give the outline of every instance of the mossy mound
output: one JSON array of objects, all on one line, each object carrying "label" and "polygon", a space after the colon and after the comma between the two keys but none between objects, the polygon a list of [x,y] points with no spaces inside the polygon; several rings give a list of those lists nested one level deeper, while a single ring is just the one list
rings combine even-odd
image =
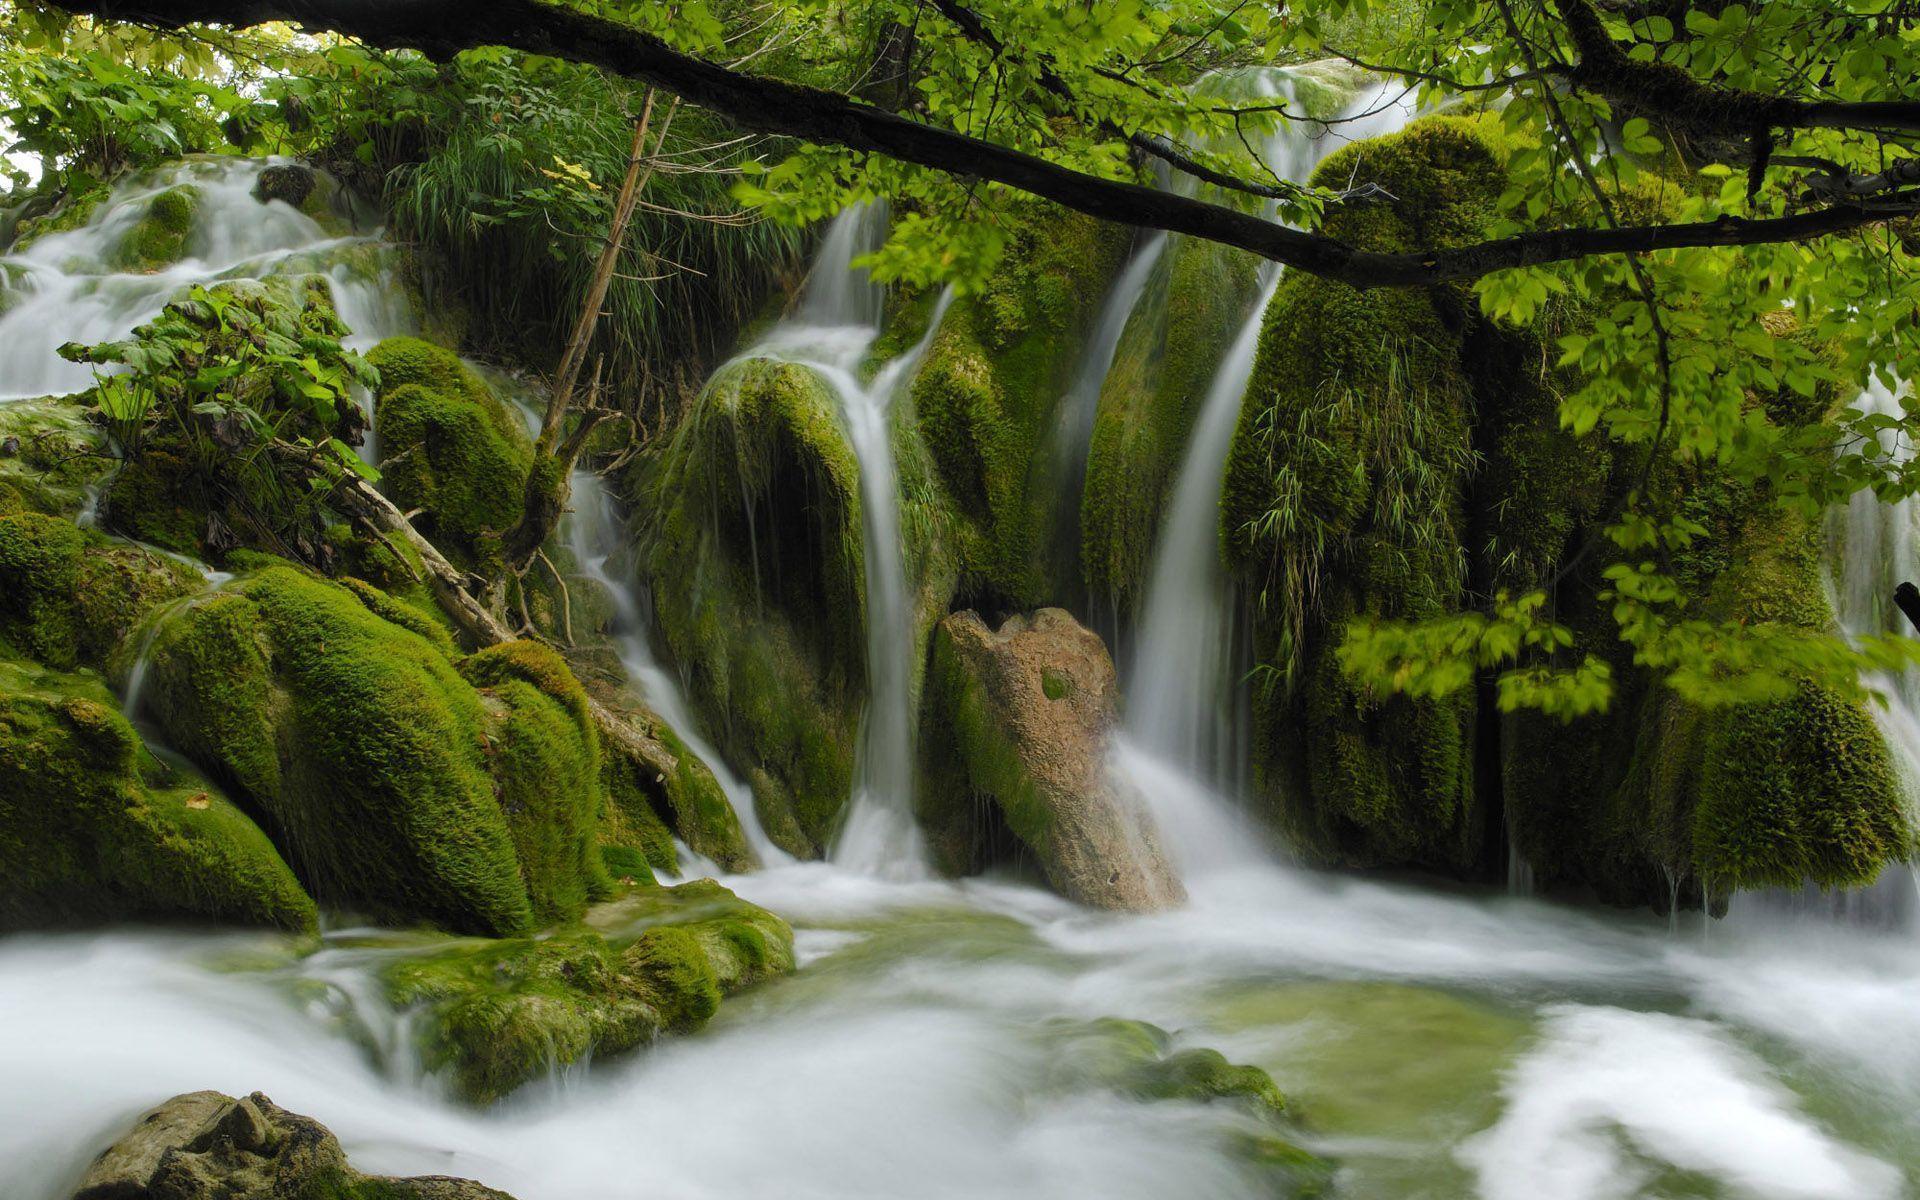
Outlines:
[{"label": "mossy mound", "polygon": [[34,512],[0,513],[0,639],[22,654],[54,668],[69,669],[79,665],[101,666],[148,611],[199,590],[204,583],[189,567],[150,551],[111,542],[62,518]]},{"label": "mossy mound", "polygon": [[908,392],[912,416],[959,528],[953,530],[963,591],[1003,597],[1012,608],[1036,607],[1075,591],[1070,540],[1064,562],[1051,541],[1055,496],[1072,488],[1056,453],[1055,420],[1101,297],[1125,253],[1126,235],[1116,227],[1036,201],[1005,215],[1011,238],[1002,263],[981,291],[952,304]]},{"label": "mossy mound", "polygon": [[190,184],[180,184],[157,193],[147,201],[142,213],[109,254],[108,261],[115,268],[127,272],[150,273],[175,263],[185,256],[201,199],[200,189]]},{"label": "mossy mound", "polygon": [[491,934],[523,933],[537,921],[571,917],[607,884],[589,833],[602,804],[596,742],[577,684],[558,657],[538,647],[507,645],[473,657],[460,672],[437,641],[381,618],[350,590],[281,565],[261,570],[168,619],[153,637],[148,697],[171,740],[257,807],[310,891],[324,901],[396,920],[428,920],[455,930]]},{"label": "mossy mound", "polygon": [[704,880],[669,888],[639,887],[621,901],[594,912],[594,928],[574,928],[541,938],[457,943],[392,967],[385,978],[393,1004],[418,1008],[424,1020],[422,1047],[428,1068],[448,1072],[459,1095],[473,1103],[487,1104],[553,1069],[634,1049],[663,1034],[696,1030],[713,1016],[723,997],[762,979],[793,969],[792,932],[776,915],[737,899],[715,882]]},{"label": "mossy mound", "polygon": [[1163,252],[1127,326],[1101,391],[1090,445],[1080,515],[1082,569],[1088,593],[1120,612],[1133,612],[1142,598],[1155,538],[1193,426],[1224,351],[1258,296],[1258,263],[1252,256],[1206,241],[1176,237]]},{"label": "mossy mound", "polygon": [[658,629],[688,680],[690,694],[725,752],[753,778],[764,824],[796,835],[787,849],[809,856],[827,844],[849,791],[864,688],[864,565],[858,466],[839,423],[835,401],[819,377],[804,367],[769,360],[737,363],[714,377],[668,444],[646,468],[642,568],[650,585]]},{"label": "mossy mound", "polygon": [[45,237],[82,228],[89,224],[100,207],[111,195],[111,186],[97,176],[70,168],[56,185],[52,180],[43,181],[42,188],[16,225],[10,250],[18,255]]},{"label": "mossy mound", "polygon": [[498,537],[518,522],[523,510],[526,478],[531,458],[523,426],[507,411],[483,380],[448,350],[416,337],[397,337],[381,342],[366,357],[381,375],[375,402],[375,431],[381,448],[383,489],[403,510],[422,510],[416,521],[422,532],[463,565],[484,570],[498,559]]},{"label": "mossy mound", "polygon": [[[1469,490],[1475,467],[1473,389],[1463,359],[1476,314],[1470,298],[1453,289],[1367,291],[1293,272],[1281,281],[1265,315],[1259,349],[1228,464],[1221,524],[1229,562],[1268,597],[1255,616],[1256,649],[1266,670],[1255,703],[1255,783],[1285,826],[1313,857],[1354,865],[1417,864],[1454,872],[1471,870],[1481,854],[1483,824],[1474,779],[1474,705],[1471,693],[1441,701],[1372,697],[1357,690],[1333,656],[1349,619],[1366,616],[1423,618],[1459,608],[1468,582]],[[1323,163],[1316,181],[1378,181],[1395,200],[1340,208],[1327,219],[1327,233],[1378,251],[1457,243],[1479,237],[1503,184],[1504,173],[1475,120],[1431,117],[1393,135],[1349,146]]]},{"label": "mossy mound", "polygon": [[174,772],[149,755],[96,678],[65,676],[16,663],[0,662],[0,930],[78,921],[194,917],[307,930],[316,927],[316,908],[266,835],[240,810],[205,782]]},{"label": "mossy mound", "polygon": [[113,467],[102,434],[88,422],[85,408],[68,398],[0,401],[0,486],[17,499],[8,508],[23,507],[46,513],[72,515],[84,506],[87,490]]}]

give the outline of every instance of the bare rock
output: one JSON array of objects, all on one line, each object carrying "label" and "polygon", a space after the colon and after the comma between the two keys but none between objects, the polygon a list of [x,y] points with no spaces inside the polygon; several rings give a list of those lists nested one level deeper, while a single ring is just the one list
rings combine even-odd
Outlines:
[{"label": "bare rock", "polygon": [[1075,901],[1102,908],[1141,911],[1167,907],[1184,899],[1184,890],[1160,849],[1157,833],[1141,795],[1108,768],[1118,692],[1115,668],[1101,639],[1060,609],[1041,609],[1030,617],[1011,616],[996,633],[971,611],[947,616],[936,629],[922,722],[922,784],[917,790],[919,814],[939,865],[950,874],[968,874],[1012,853],[1032,856],[1057,892]]},{"label": "bare rock", "polygon": [[352,1170],[337,1139],[319,1123],[276,1106],[260,1092],[239,1100],[211,1090],[179,1095],[145,1114],[129,1132],[99,1156],[83,1178],[73,1200],[304,1200],[319,1196],[349,1200],[513,1200],[506,1194],[468,1180],[434,1176],[407,1178],[370,1177]]}]

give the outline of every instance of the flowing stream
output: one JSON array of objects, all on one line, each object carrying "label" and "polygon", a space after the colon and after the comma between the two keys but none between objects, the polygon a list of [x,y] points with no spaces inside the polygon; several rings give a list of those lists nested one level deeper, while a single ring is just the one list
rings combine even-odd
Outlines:
[{"label": "flowing stream", "polygon": [[[1824,921],[1733,921],[1710,940],[1644,917],[1299,870],[1265,857],[1191,767],[1133,748],[1191,893],[1185,907],[1148,916],[1090,912],[1007,877],[947,883],[921,877],[910,814],[912,619],[900,554],[887,414],[930,340],[866,375],[880,310],[876,291],[845,269],[880,218],[844,216],[797,312],[751,352],[806,363],[834,387],[863,471],[871,693],[854,815],[830,863],[792,863],[755,842],[769,868],[723,881],[796,925],[800,971],[729,1000],[708,1029],[520,1093],[484,1114],[454,1104],[413,1058],[407,1012],[393,1010],[376,976],[393,934],[332,929],[318,950],[278,935],[142,928],[0,937],[0,1197],[64,1200],[87,1161],[147,1106],[185,1089],[261,1090],[338,1132],[357,1166],[374,1172],[472,1176],[527,1200],[1025,1200],[1273,1197],[1277,1186],[1250,1115],[1233,1105],[1142,1099],[1101,1076],[1086,1048],[1089,1023],[1115,1017],[1154,1022],[1181,1047],[1210,1047],[1268,1070],[1290,1098],[1304,1145],[1339,1162],[1336,1195],[1362,1200],[1619,1200],[1639,1196],[1741,1200],[1899,1200],[1920,1181],[1920,938]],[[229,246],[152,278],[88,273],[130,192],[86,229],[35,246],[1,327],[0,394],[29,395],[86,384],[50,354],[51,342],[122,334],[185,282],[265,269],[274,256],[339,243],[292,211],[262,210],[230,179]],[[620,525],[598,481],[580,477],[569,535],[584,566],[611,584],[630,672],[649,701],[702,752],[672,680],[647,650],[642,605],[615,579]],[[1912,553],[1912,514],[1904,508],[1849,515],[1841,610],[1870,528]],[[1159,554],[1215,556],[1215,531],[1174,505]],[[1218,589],[1187,579],[1189,613],[1219,644]],[[1232,415],[1234,344],[1207,407]],[[1217,713],[1218,683],[1185,683],[1197,711]],[[1135,689],[1151,690],[1160,653],[1143,651]],[[751,831],[752,803],[721,775]]]}]

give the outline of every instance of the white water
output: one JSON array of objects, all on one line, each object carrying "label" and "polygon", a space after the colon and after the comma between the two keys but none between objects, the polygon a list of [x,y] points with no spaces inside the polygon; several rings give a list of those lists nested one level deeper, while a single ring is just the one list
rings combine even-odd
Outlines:
[{"label": "white water", "polygon": [[571,477],[572,511],[565,517],[562,532],[582,572],[603,587],[615,606],[614,638],[621,661],[635,692],[672,729],[691,752],[707,764],[738,817],[751,849],[763,866],[792,862],[791,857],[771,841],[758,817],[751,790],[701,733],[676,677],[662,665],[651,648],[646,608],[635,594],[631,564],[617,576],[609,565],[621,561],[627,540],[623,521],[599,474],[577,469]]},{"label": "white water", "polygon": [[[1121,766],[1137,770],[1142,758],[1157,757],[1184,773],[1232,790],[1240,783],[1245,755],[1246,701],[1237,670],[1236,604],[1219,551],[1219,507],[1228,454],[1257,350],[1265,312],[1279,279],[1278,267],[1264,265],[1258,294],[1217,367],[1185,450],[1159,533],[1127,685],[1127,740]],[[1346,113],[1358,119],[1312,135],[1306,126],[1280,129],[1263,146],[1263,157],[1277,177],[1304,182],[1323,158],[1352,139],[1380,135],[1401,127],[1415,115],[1401,88],[1388,85],[1365,91]],[[1162,830],[1197,823],[1205,793],[1161,787],[1146,789]],[[1243,857],[1248,841],[1244,836],[1226,836],[1204,845],[1188,834],[1190,860],[1175,863],[1185,869]],[[1265,94],[1291,98],[1292,85],[1282,73],[1261,77]],[[1232,826],[1220,817],[1205,820],[1225,832]]]},{"label": "white water", "polygon": [[860,471],[866,618],[867,699],[852,797],[830,855],[836,864],[862,873],[914,879],[925,872],[925,855],[912,804],[915,723],[912,682],[915,641],[914,603],[907,582],[899,515],[899,486],[891,435],[891,407],[920,364],[947,310],[951,295],[941,296],[918,343],[863,381],[860,372],[879,333],[885,294],[852,263],[884,238],[886,213],[871,206],[846,210],[831,223],[795,311],[742,357],[772,358],[804,365],[816,372],[834,394]]},{"label": "white water", "polygon": [[[90,386],[93,368],[61,359],[54,351],[68,341],[91,343],[120,338],[158,314],[167,301],[192,284],[262,277],[294,269],[326,271],[339,314],[356,333],[348,345],[363,349],[391,333],[412,331],[413,319],[400,290],[357,280],[330,256],[378,242],[378,232],[338,238],[283,201],[258,202],[250,194],[263,160],[224,159],[191,161],[124,180],[80,229],[45,236],[21,253],[0,260],[10,306],[0,315],[0,400],[73,393]],[[109,266],[111,251],[144,214],[154,195],[184,182],[200,190],[195,222],[183,259],[152,274],[127,273]]]}]

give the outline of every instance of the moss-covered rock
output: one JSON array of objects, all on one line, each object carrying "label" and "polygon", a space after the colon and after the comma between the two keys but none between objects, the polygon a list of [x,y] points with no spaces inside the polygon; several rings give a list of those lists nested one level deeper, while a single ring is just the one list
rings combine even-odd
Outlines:
[{"label": "moss-covered rock", "polygon": [[827,844],[850,789],[864,686],[864,565],[858,466],[839,423],[833,396],[809,369],[786,363],[757,361],[734,364],[710,383],[643,479],[643,561],[660,633],[689,680],[689,693],[728,756],[750,774],[765,825],[798,834],[789,850],[809,856]]},{"label": "moss-covered rock", "polygon": [[576,683],[558,657],[536,646],[504,645],[468,661],[462,675],[437,641],[381,618],[348,589],[279,565],[259,571],[174,616],[159,628],[152,642],[148,696],[171,741],[252,802],[312,893],[325,901],[393,919],[431,921],[456,930],[494,934],[522,933],[539,920],[576,916],[584,901],[607,887],[590,830],[603,805],[595,737]]},{"label": "moss-covered rock", "polygon": [[0,401],[0,483],[19,498],[19,506],[53,514],[72,515],[83,509],[88,490],[114,467],[103,436],[87,419],[86,409],[69,397]]},{"label": "moss-covered rock", "polygon": [[1180,883],[1163,856],[1143,797],[1108,769],[1118,689],[1112,664],[1100,639],[1059,609],[1043,609],[1031,618],[1013,617],[993,632],[971,611],[948,617],[936,627],[921,725],[921,776],[914,802],[938,864],[951,875],[978,871],[1001,850],[1002,829],[1038,861],[1054,888],[1073,900],[1105,908],[1144,910],[1163,907],[1185,898]]},{"label": "moss-covered rock", "polygon": [[1082,568],[1088,592],[1120,612],[1133,612],[1143,595],[1154,539],[1190,433],[1222,355],[1258,295],[1258,263],[1252,256],[1207,241],[1177,237],[1163,252],[1127,326],[1101,390],[1089,451],[1080,517]]},{"label": "moss-covered rock", "polygon": [[251,819],[206,782],[175,772],[148,755],[97,677],[66,676],[18,663],[0,662],[0,928],[14,929],[68,921],[195,917],[308,930],[316,925],[315,907],[273,845]]},{"label": "moss-covered rock", "polygon": [[1070,538],[1064,560],[1053,543],[1054,503],[1074,482],[1063,478],[1055,441],[1056,417],[1102,295],[1125,253],[1126,235],[1119,228],[1036,201],[1005,215],[1011,240],[1002,263],[981,291],[952,304],[908,392],[909,409],[956,522],[950,529],[963,591],[1003,598],[1012,608],[1036,607],[1076,592]]},{"label": "moss-covered rock", "polygon": [[[1366,291],[1296,273],[1282,279],[1265,315],[1258,353],[1228,464],[1221,527],[1229,562],[1267,598],[1256,615],[1255,638],[1265,675],[1255,703],[1255,783],[1286,829],[1316,858],[1352,864],[1418,864],[1459,873],[1475,867],[1485,827],[1474,779],[1474,701],[1471,693],[1437,701],[1364,695],[1341,673],[1334,655],[1348,620],[1366,616],[1422,618],[1459,608],[1468,582],[1469,490],[1475,466],[1473,390],[1463,355],[1477,316],[1471,298],[1451,289]],[[1349,146],[1323,163],[1317,181],[1379,181],[1394,201],[1342,206],[1327,218],[1329,235],[1388,252],[1475,240],[1484,228],[1505,175],[1477,120],[1430,117],[1397,134]]]},{"label": "moss-covered rock", "polygon": [[200,589],[204,582],[190,569],[169,558],[144,549],[111,542],[64,519],[35,512],[0,513],[0,640],[39,662],[61,669],[102,665],[147,612]]},{"label": "moss-covered rock", "polygon": [[739,900],[715,882],[702,880],[672,888],[642,887],[593,914],[593,928],[574,928],[536,940],[464,941],[406,960],[387,971],[387,987],[393,1003],[420,1011],[424,1056],[429,1068],[448,1072],[461,1096],[475,1103],[489,1103],[552,1069],[633,1049],[663,1034],[696,1030],[714,1015],[723,996],[793,967],[791,930],[775,915]]},{"label": "moss-covered rock", "polygon": [[170,265],[185,257],[202,194],[192,184],[179,184],[157,193],[147,201],[141,214],[108,255],[110,265],[123,271],[149,273]]},{"label": "moss-covered rock", "polygon": [[636,850],[654,870],[678,871],[678,855],[672,838],[677,834],[690,849],[729,871],[748,870],[755,862],[739,818],[711,769],[655,713],[625,696],[603,698],[601,711],[618,719],[615,736],[608,739],[603,767],[609,806],[602,832],[607,844]]},{"label": "moss-covered rock", "polygon": [[452,352],[419,338],[401,337],[384,340],[366,356],[381,375],[373,414],[382,457],[383,488],[403,510],[422,510],[416,521],[423,533],[464,565],[485,570],[498,560],[498,537],[516,523],[522,513],[530,453],[524,429],[484,382]]}]

